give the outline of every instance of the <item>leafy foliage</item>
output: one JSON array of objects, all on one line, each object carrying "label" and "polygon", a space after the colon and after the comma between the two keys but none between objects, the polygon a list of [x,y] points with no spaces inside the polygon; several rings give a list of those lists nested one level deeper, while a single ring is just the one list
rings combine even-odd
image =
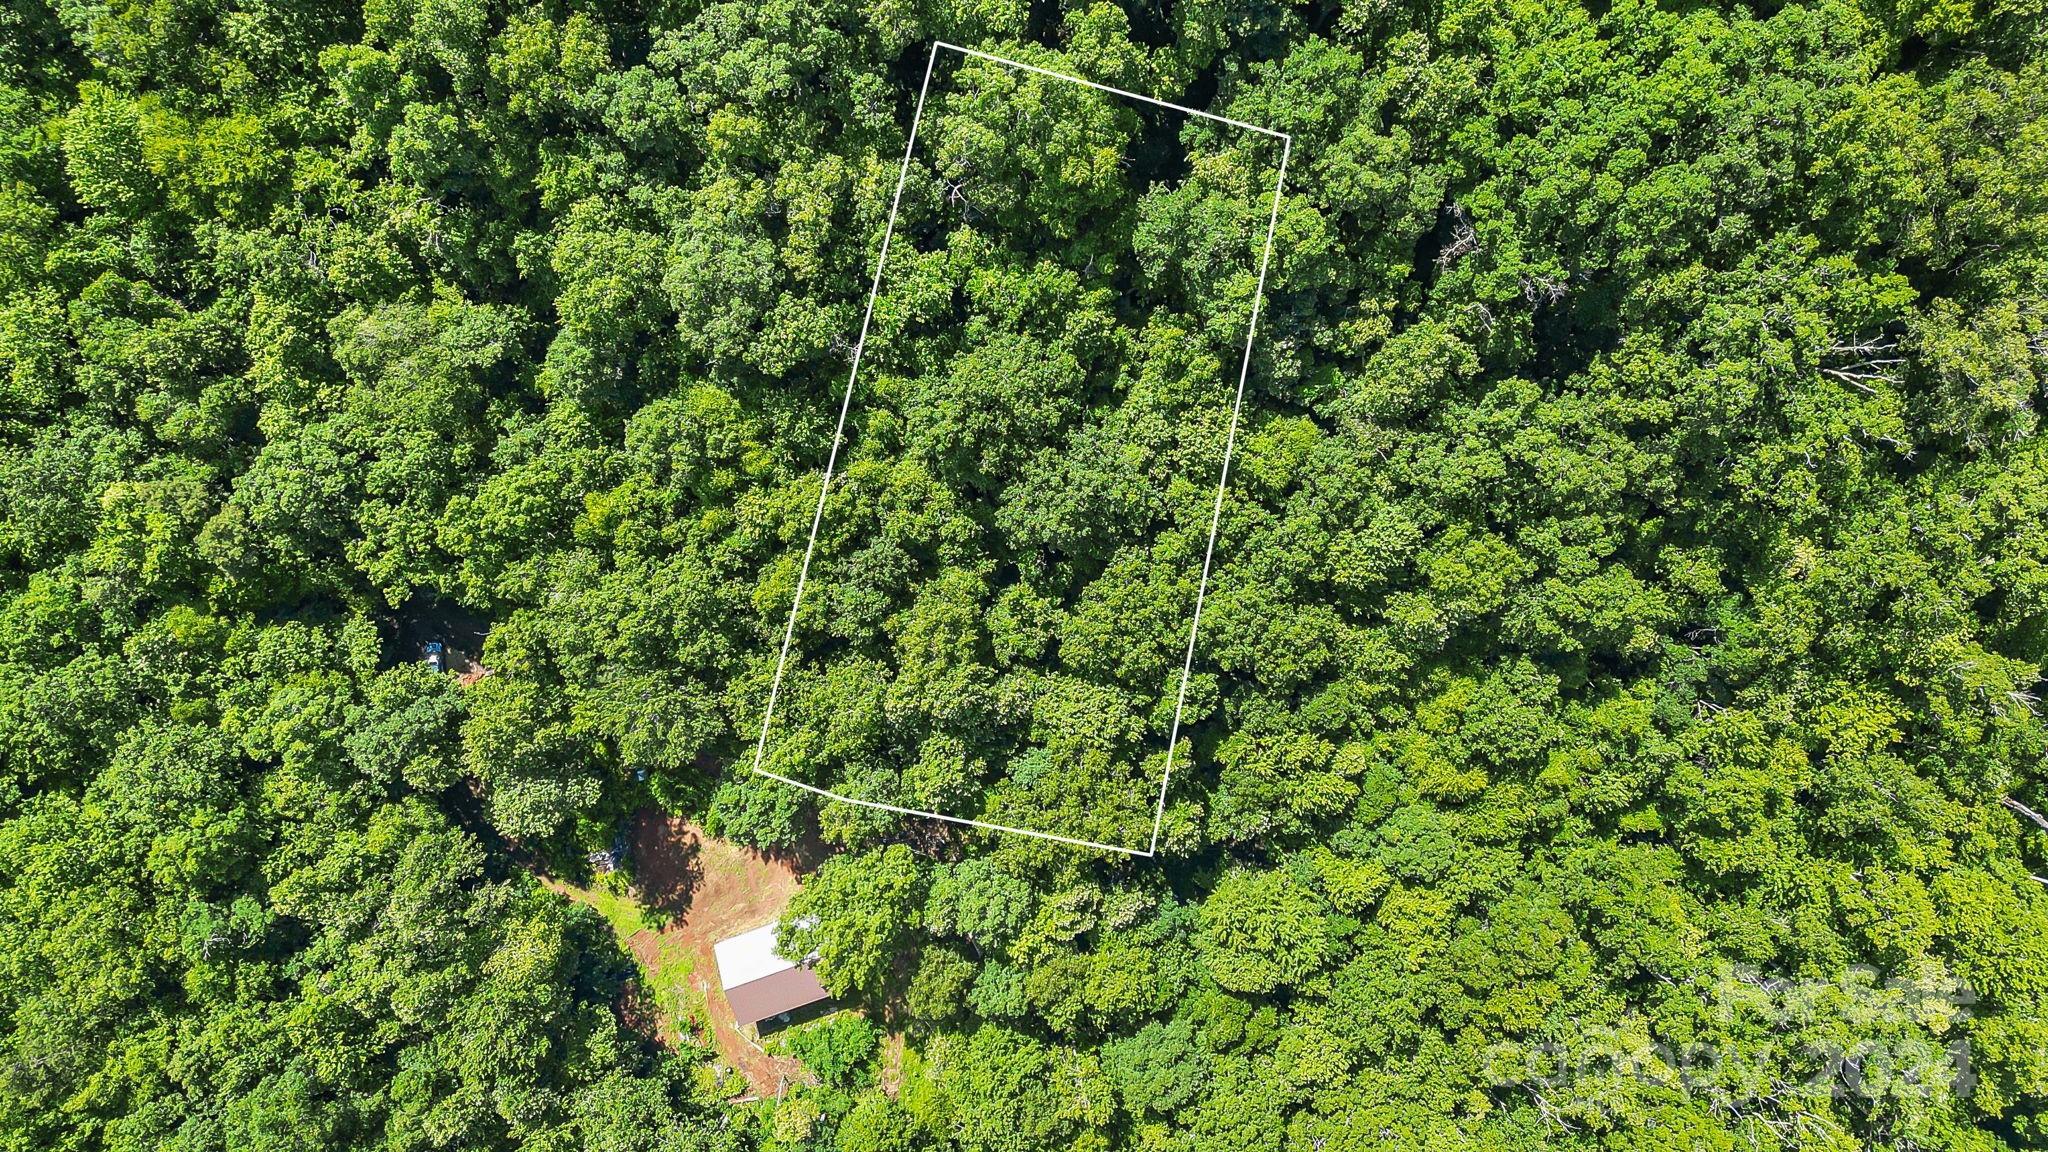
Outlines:
[{"label": "leafy foliage", "polygon": [[[2048,652],[2048,42],[2037,0],[1377,4],[439,0],[361,4],[110,2],[12,5],[0,64],[0,1149],[454,1148],[1263,1149],[2048,1149],[2048,736],[2036,700]],[[1287,131],[1292,158],[1158,858],[1133,861],[835,805],[746,771],[796,585],[921,71],[938,37]],[[1003,67],[962,62],[935,81],[767,751],[778,771],[856,796],[1134,843],[1148,833],[1275,159],[1237,136]],[[663,1052],[618,1023],[627,961],[600,920],[533,885],[526,866],[571,867],[649,803],[759,846],[831,846],[782,929],[859,1016],[798,1043],[817,1080],[772,1103],[714,1103],[695,1048]],[[464,687],[417,665],[417,640],[474,615],[491,675]]]}]

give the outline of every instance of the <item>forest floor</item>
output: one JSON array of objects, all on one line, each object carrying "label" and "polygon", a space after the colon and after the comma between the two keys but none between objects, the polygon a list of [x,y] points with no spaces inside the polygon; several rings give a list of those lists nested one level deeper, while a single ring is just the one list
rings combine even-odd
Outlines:
[{"label": "forest floor", "polygon": [[583,888],[556,880],[544,881],[551,889],[593,906],[606,917],[645,975],[643,995],[622,1008],[629,1022],[648,1030],[664,1045],[676,1048],[686,1027],[744,1077],[753,1095],[773,1098],[790,1082],[808,1078],[796,1060],[767,1054],[737,1026],[719,983],[713,945],[717,941],[775,920],[796,890],[806,855],[773,856],[711,837],[687,820],[648,810],[636,818],[631,849],[636,882],[634,896],[620,896],[601,887]]},{"label": "forest floor", "polygon": [[881,1070],[879,1081],[881,1089],[887,1096],[894,1098],[899,1094],[903,1077],[906,1036],[900,1029],[884,1034],[881,1050]]}]

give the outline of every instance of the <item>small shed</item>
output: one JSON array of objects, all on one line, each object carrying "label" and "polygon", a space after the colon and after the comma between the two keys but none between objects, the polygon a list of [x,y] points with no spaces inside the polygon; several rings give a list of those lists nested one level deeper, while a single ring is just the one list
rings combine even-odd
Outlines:
[{"label": "small shed", "polygon": [[716,943],[714,949],[721,983],[738,1025],[756,1024],[830,997],[808,966],[784,958],[776,950],[776,924],[772,923]]}]

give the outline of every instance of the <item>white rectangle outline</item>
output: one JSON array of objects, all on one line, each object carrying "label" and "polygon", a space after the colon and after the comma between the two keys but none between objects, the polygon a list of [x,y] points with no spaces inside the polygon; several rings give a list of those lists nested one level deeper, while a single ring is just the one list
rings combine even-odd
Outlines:
[{"label": "white rectangle outline", "polygon": [[[1252,124],[941,41],[933,41],[879,254],[820,492],[755,751],[753,772],[838,801],[882,810],[1141,857],[1154,857],[1163,824],[1163,814],[1214,552],[1227,481],[1272,248],[1292,136]],[[761,762],[830,486],[868,333],[937,54],[941,48],[1270,136],[1282,140],[1283,147],[1237,385],[1194,610],[1149,845],[1143,850],[850,797],[764,769]]]}]

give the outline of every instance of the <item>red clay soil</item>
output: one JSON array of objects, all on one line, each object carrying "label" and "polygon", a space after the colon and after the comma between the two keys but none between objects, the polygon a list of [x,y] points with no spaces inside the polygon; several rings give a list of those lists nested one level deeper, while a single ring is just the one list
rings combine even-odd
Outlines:
[{"label": "red clay soil", "polygon": [[[635,902],[666,915],[666,927],[640,930],[625,941],[642,970],[657,978],[666,967],[689,961],[689,981],[705,1005],[705,1022],[665,1017],[647,988],[637,981],[623,991],[618,1007],[624,1024],[674,1050],[682,1045],[681,1029],[688,1027],[698,1042],[709,1042],[724,1062],[744,1076],[754,1096],[778,1097],[789,1083],[811,1079],[795,1059],[772,1057],[739,1029],[719,982],[713,945],[718,941],[776,920],[798,887],[798,874],[811,869],[822,855],[821,845],[789,855],[769,855],[709,836],[691,822],[648,809],[637,816],[632,837]],[[589,892],[544,876],[541,882],[570,899],[590,900]]]},{"label": "red clay soil", "polygon": [[633,859],[641,903],[668,914],[670,923],[659,933],[644,930],[628,942],[643,965],[659,962],[661,953],[679,945],[693,958],[691,982],[704,998],[714,1046],[723,1060],[744,1075],[756,1095],[775,1097],[787,1083],[806,1076],[795,1059],[771,1057],[739,1031],[718,981],[713,943],[775,920],[798,887],[798,860],[771,856],[707,836],[691,822],[648,810],[635,821]]}]

